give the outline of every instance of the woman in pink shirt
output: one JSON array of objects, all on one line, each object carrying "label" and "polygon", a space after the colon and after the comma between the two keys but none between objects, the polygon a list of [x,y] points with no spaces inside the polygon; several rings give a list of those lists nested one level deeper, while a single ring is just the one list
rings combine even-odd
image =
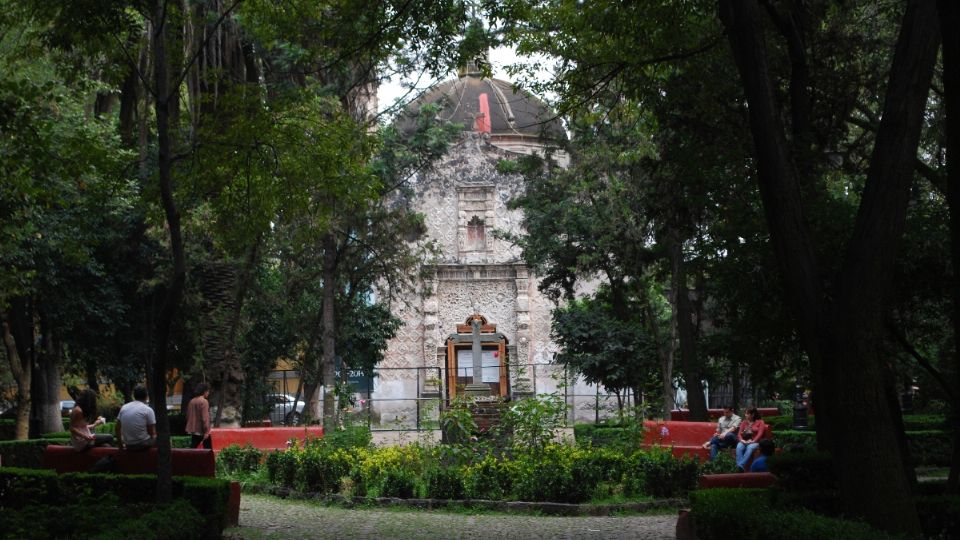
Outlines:
[{"label": "woman in pink shirt", "polygon": [[186,410],[187,417],[186,432],[192,435],[192,440],[191,444],[193,448],[203,447],[208,449],[212,448],[210,437],[211,423],[210,419],[208,398],[209,394],[209,386],[205,383],[201,383],[195,388],[196,396],[189,403]]},{"label": "woman in pink shirt", "polygon": [[90,389],[85,389],[77,396],[76,403],[70,414],[70,428],[71,444],[75,450],[81,451],[94,446],[106,445],[113,441],[113,437],[108,434],[92,434],[92,429],[106,421],[103,417],[98,417],[94,420],[97,410],[97,400],[96,393]]},{"label": "woman in pink shirt", "polygon": [[738,434],[738,443],[736,449],[736,461],[738,470],[742,472],[745,470],[746,465],[759,445],[759,441],[763,439],[766,429],[766,425],[762,420],[759,412],[756,407],[751,407],[746,410],[745,414],[746,418],[741,422]]}]

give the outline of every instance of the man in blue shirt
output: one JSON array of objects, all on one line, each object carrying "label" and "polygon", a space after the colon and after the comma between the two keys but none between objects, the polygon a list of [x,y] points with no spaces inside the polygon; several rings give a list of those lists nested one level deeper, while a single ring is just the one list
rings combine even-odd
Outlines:
[{"label": "man in blue shirt", "polygon": [[761,454],[761,456],[754,460],[750,467],[749,472],[769,472],[767,461],[769,456],[773,455],[775,450],[775,446],[772,440],[764,439],[759,442],[759,447]]}]

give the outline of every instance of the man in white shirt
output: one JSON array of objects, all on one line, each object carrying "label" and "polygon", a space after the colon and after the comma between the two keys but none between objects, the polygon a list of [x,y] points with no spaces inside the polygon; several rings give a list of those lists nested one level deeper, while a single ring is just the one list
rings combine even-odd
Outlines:
[{"label": "man in white shirt", "polygon": [[132,450],[152,448],[156,443],[156,425],[155,414],[152,408],[145,403],[147,396],[147,390],[142,386],[137,386],[134,390],[134,400],[124,405],[120,410],[117,417],[116,426],[117,437],[120,443],[120,448],[126,448]]},{"label": "man in white shirt", "polygon": [[741,418],[734,413],[733,408],[728,406],[723,408],[723,414],[719,419],[715,435],[708,441],[703,444],[703,448],[711,448],[710,460],[715,459],[720,449],[734,447],[737,443],[737,431],[741,422]]}]

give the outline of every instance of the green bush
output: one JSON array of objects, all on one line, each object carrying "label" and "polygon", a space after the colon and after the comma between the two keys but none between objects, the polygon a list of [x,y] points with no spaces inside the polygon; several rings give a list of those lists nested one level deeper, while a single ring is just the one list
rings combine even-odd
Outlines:
[{"label": "green bush", "polygon": [[218,474],[229,475],[240,475],[254,473],[259,469],[264,453],[249,444],[243,447],[235,444],[221,450],[217,456],[216,463]]},{"label": "green bush", "polygon": [[0,441],[13,440],[15,436],[15,425],[16,421],[12,419],[0,419]]},{"label": "green bush", "polygon": [[192,448],[192,436],[186,435],[188,436],[170,436],[171,448]]},{"label": "green bush", "polygon": [[735,458],[730,452],[722,451],[714,459],[702,462],[700,468],[700,475],[713,474],[726,474],[738,472]]},{"label": "green bush", "polygon": [[334,493],[339,490],[343,477],[349,477],[353,467],[358,460],[358,449],[336,448],[318,445],[303,450],[299,456],[299,467],[295,475],[294,484],[299,491],[306,492]]},{"label": "green bush", "polygon": [[816,451],[816,431],[775,430],[773,439],[776,447],[790,452],[803,451]]},{"label": "green bush", "polygon": [[592,486],[575,483],[572,470],[573,448],[556,444],[544,447],[541,451],[524,453],[516,457],[514,461],[516,468],[516,475],[513,480],[513,494],[516,499],[524,501],[546,501],[570,503],[578,503],[588,499]]},{"label": "green bush", "polygon": [[[152,475],[123,475],[74,473],[58,475],[52,470],[13,468],[3,467],[0,471],[0,507],[16,511],[2,511],[2,531],[18,531],[25,526],[39,533],[28,532],[27,537],[44,538],[75,538],[101,535],[106,538],[121,537],[109,530],[96,528],[99,522],[111,527],[112,520],[104,520],[103,516],[134,516],[138,518],[154,504],[156,477]],[[190,505],[202,519],[202,526],[195,522],[185,531],[174,534],[184,524],[190,522],[190,516],[186,516],[186,521],[174,520],[170,529],[155,529],[147,538],[171,538],[192,537],[219,538],[226,519],[230,488],[228,482],[212,478],[174,477],[173,497]],[[77,515],[73,512],[63,512],[70,505],[92,505],[96,507]],[[20,516],[32,516],[46,512],[60,521],[45,521],[41,518],[22,520]],[[63,520],[76,529],[61,530]],[[69,522],[74,519],[81,520],[91,519],[95,524],[87,521]],[[21,537],[16,532],[11,537]],[[135,527],[134,523],[123,527]]]},{"label": "green bush", "polygon": [[920,497],[916,500],[924,535],[928,538],[960,538],[960,497],[954,496],[939,495]]},{"label": "green bush", "polygon": [[904,426],[906,431],[916,431],[943,430],[948,429],[947,417],[943,415],[927,414],[910,414],[908,415],[903,415]]},{"label": "green bush", "polygon": [[[845,540],[890,540],[894,538],[861,523],[822,516],[806,511],[785,511],[774,508],[770,491],[761,489],[709,489],[691,493],[691,507],[700,540],[724,540],[731,538],[746,540],[764,540],[770,538],[789,540],[803,540],[811,538]],[[745,511],[749,516],[749,521],[744,521]]]},{"label": "green bush", "polygon": [[911,458],[915,465],[936,466],[949,466],[952,462],[952,433],[944,430],[927,430],[925,431],[907,431],[906,436]]},{"label": "green bush", "polygon": [[697,461],[689,457],[677,458],[671,455],[671,450],[664,448],[652,448],[636,452],[627,459],[627,467],[625,477],[625,487],[628,493],[637,495],[644,494],[656,497],[672,497],[684,495],[695,487],[699,473],[699,465]]},{"label": "green bush", "polygon": [[329,433],[325,433],[323,438],[317,441],[326,445],[338,448],[367,448],[371,445],[372,439],[372,434],[369,428],[365,426],[349,426],[344,429],[337,430]]},{"label": "green bush", "polygon": [[[952,459],[952,440],[950,431],[942,430],[928,430],[924,431],[906,431],[906,438],[914,464],[918,466],[949,466]],[[786,430],[774,432],[774,441],[777,447],[793,451],[799,450],[810,451],[816,451],[816,433],[812,431],[795,431]]]},{"label": "green bush", "polygon": [[770,457],[768,461],[769,471],[778,477],[778,485],[787,491],[816,491],[836,488],[836,474],[832,457],[826,452],[784,452]]},{"label": "green bush", "polygon": [[29,439],[20,441],[0,441],[0,461],[4,467],[11,467],[32,468],[37,469],[42,466],[42,456],[45,449],[48,444],[54,444],[61,445],[66,443],[63,439]]},{"label": "green bush", "polygon": [[502,500],[508,498],[513,489],[513,481],[517,474],[515,462],[499,460],[494,456],[488,454],[475,464],[464,467],[463,472],[463,481],[465,496],[470,499]]},{"label": "green bush", "polygon": [[265,463],[268,479],[272,484],[289,487],[293,487],[298,467],[297,453],[295,451],[287,450],[285,451],[276,451],[268,454]]},{"label": "green bush", "polygon": [[603,447],[615,448],[630,452],[639,447],[643,436],[642,426],[638,424],[628,424],[624,425],[616,424],[579,424],[574,426],[574,434],[577,444],[582,446]]},{"label": "green bush", "polygon": [[[791,411],[791,414],[775,416],[766,416],[761,419],[773,430],[775,434],[779,431],[794,431],[794,419]],[[814,431],[816,426],[816,417],[812,415],[808,415],[807,420],[807,429],[803,431]]]},{"label": "green bush", "polygon": [[431,466],[424,473],[423,482],[426,491],[423,496],[429,498],[457,500],[465,498],[465,492],[463,479],[464,473],[459,467]]}]

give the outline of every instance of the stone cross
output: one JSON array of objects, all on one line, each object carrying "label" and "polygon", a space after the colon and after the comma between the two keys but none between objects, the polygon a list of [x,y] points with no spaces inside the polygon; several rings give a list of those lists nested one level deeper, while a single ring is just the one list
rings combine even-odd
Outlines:
[{"label": "stone cross", "polygon": [[478,318],[474,318],[471,322],[472,330],[472,353],[473,375],[473,384],[482,384],[482,358],[481,335],[481,323]]}]

